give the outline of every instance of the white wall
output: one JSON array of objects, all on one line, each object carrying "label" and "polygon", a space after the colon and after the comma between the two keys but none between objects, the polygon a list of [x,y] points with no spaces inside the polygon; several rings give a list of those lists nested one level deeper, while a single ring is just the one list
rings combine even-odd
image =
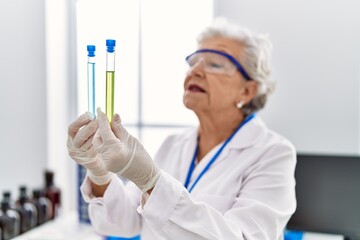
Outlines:
[{"label": "white wall", "polygon": [[0,194],[6,190],[10,190],[15,200],[18,196],[18,188],[20,184],[26,184],[30,190],[38,187],[42,187],[44,183],[43,173],[45,169],[55,170],[55,183],[62,189],[62,200],[63,210],[67,212],[75,209],[78,188],[75,181],[76,179],[75,164],[68,156],[66,148],[67,128],[68,123],[74,119],[77,114],[76,109],[76,56],[74,48],[75,38],[74,8],[76,1],[72,0],[61,1],[53,0],[11,0],[0,2],[0,91],[0,107],[1,111],[0,124]]},{"label": "white wall", "polygon": [[47,126],[46,93],[45,36],[44,5],[43,0],[10,0],[0,2],[0,107],[1,111],[0,116],[0,195],[5,189],[13,192],[13,198],[17,198],[19,185],[24,184],[31,188],[42,186],[43,182],[43,172],[46,166],[47,150],[47,137],[46,132]]},{"label": "white wall", "polygon": [[267,1],[257,0],[248,1],[242,0],[216,0],[215,16],[224,16],[257,32],[264,32],[269,34],[274,46],[273,62],[274,70],[274,76],[278,82],[277,89],[265,109],[261,114],[269,126],[289,138],[295,145],[299,152],[308,153],[360,154],[360,119],[359,99],[360,93],[359,81],[360,77],[360,1],[354,0],[335,1],[331,0],[306,0],[300,1],[278,0]]}]

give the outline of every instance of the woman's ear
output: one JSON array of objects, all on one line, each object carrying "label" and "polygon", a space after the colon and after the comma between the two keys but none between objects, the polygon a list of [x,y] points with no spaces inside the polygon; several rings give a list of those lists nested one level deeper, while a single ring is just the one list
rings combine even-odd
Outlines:
[{"label": "woman's ear", "polygon": [[256,81],[250,80],[252,81],[246,81],[243,87],[243,90],[241,96],[241,101],[245,104],[249,103],[253,98],[255,98],[258,92],[258,84]]}]

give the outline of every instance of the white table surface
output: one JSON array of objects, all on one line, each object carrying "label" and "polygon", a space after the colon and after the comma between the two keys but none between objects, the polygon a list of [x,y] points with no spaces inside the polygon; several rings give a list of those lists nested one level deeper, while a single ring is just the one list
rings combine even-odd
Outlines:
[{"label": "white table surface", "polygon": [[104,237],[95,233],[92,228],[91,225],[83,223],[79,223],[78,217],[79,216],[75,213],[64,216],[55,219],[37,227],[17,237],[13,238],[13,240],[103,240]]}]

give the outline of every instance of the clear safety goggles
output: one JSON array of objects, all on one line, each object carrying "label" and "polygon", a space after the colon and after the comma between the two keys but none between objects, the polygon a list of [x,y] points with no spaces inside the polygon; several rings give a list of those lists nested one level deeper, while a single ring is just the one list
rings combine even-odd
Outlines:
[{"label": "clear safety goggles", "polygon": [[186,62],[189,64],[190,68],[194,67],[197,63],[202,62],[206,72],[213,73],[231,75],[237,70],[240,72],[243,77],[247,80],[251,80],[251,79],[245,70],[239,62],[232,56],[224,52],[219,51],[211,49],[200,49],[186,57]]}]

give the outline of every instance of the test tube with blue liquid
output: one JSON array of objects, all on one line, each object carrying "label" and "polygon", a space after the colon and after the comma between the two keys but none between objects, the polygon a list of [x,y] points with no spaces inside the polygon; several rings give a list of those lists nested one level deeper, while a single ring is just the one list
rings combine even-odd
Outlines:
[{"label": "test tube with blue liquid", "polygon": [[95,53],[96,47],[93,45],[88,45],[87,48],[88,54],[87,73],[87,77],[88,97],[88,111],[94,114],[95,117]]},{"label": "test tube with blue liquid", "polygon": [[[95,53],[96,47],[93,45],[87,45],[88,58],[87,65],[87,88],[88,108],[88,112],[91,112],[95,117],[95,105],[96,107],[95,98]],[[90,219],[88,215],[88,203],[85,202],[81,195],[80,189],[78,192],[78,205],[79,221],[85,223],[90,223]],[[80,165],[78,165],[78,184],[80,187],[82,183],[86,176],[86,169]]]},{"label": "test tube with blue liquid", "polygon": [[115,69],[115,49],[116,41],[111,39],[107,39],[109,40],[106,40],[107,51],[106,60],[106,114],[108,118],[109,121],[111,121],[114,114],[114,99]]}]

